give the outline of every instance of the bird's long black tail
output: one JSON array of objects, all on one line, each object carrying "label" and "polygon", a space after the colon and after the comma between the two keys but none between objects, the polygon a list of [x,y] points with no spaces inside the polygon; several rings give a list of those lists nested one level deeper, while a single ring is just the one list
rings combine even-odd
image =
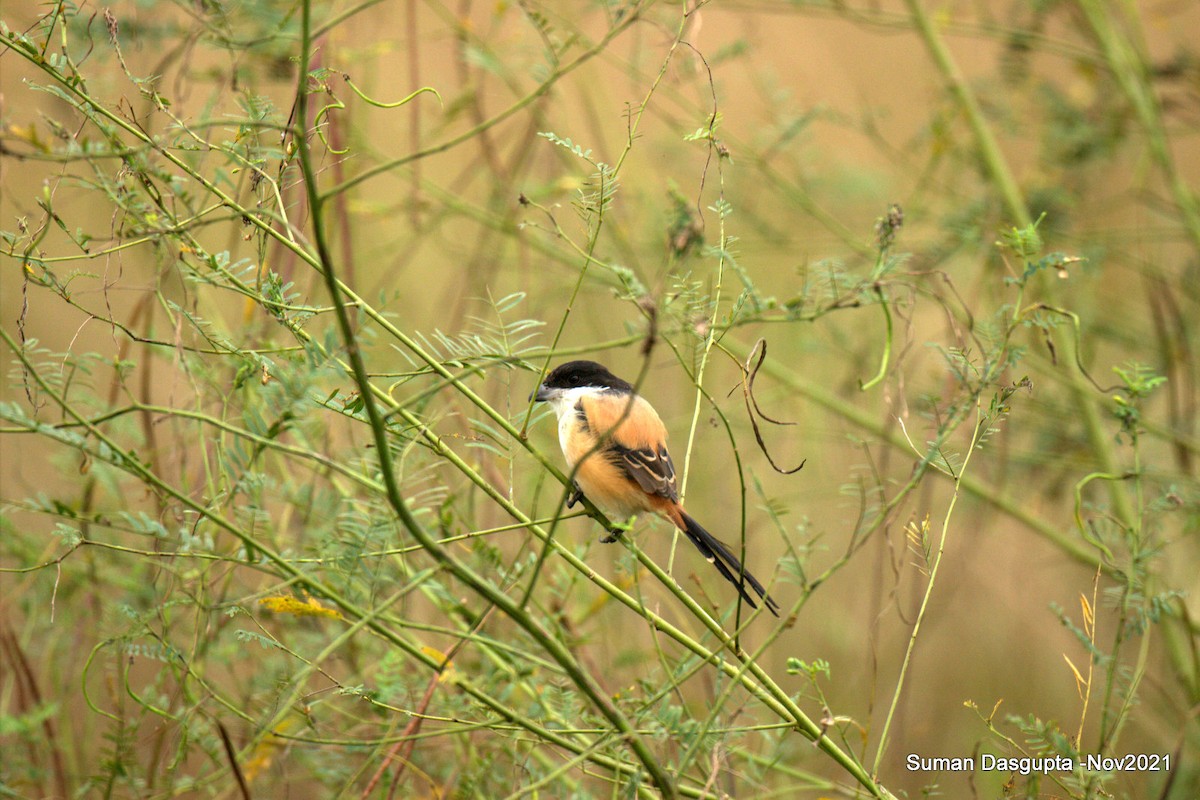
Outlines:
[{"label": "bird's long black tail", "polygon": [[715,566],[722,576],[736,587],[741,597],[753,608],[757,608],[757,602],[747,589],[747,583],[773,615],[779,616],[779,606],[767,593],[763,586],[743,565],[727,546],[711,534],[686,513],[680,512],[680,520],[683,524],[680,528],[707,560]]}]

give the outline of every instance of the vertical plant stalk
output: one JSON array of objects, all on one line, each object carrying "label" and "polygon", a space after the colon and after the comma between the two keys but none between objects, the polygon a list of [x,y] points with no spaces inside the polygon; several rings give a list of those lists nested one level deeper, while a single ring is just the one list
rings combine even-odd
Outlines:
[{"label": "vertical plant stalk", "polygon": [[1033,221],[1017,182],[983,112],[980,104],[920,0],[905,0],[914,22],[932,57],[953,95],[958,101],[972,130],[985,168],[999,190],[1007,210],[1017,227],[1029,226]]},{"label": "vertical plant stalk", "polygon": [[[1109,657],[1101,707],[1097,752],[1102,754],[1113,752],[1144,673],[1150,638],[1150,626],[1146,625],[1141,632],[1141,644],[1137,667],[1130,676],[1123,676],[1118,657],[1120,651],[1130,636],[1137,635],[1130,620],[1130,605],[1135,595],[1150,595],[1151,580],[1147,577],[1144,584],[1138,579],[1142,568],[1132,565],[1118,573],[1120,580],[1124,583]],[[1126,524],[1125,538],[1132,557],[1136,561],[1141,550],[1145,545],[1142,513],[1145,507],[1139,428],[1135,422],[1129,429],[1133,458],[1131,471],[1124,475],[1099,475],[1117,487],[1127,479],[1133,482],[1135,499],[1131,519]],[[1114,695],[1118,690],[1118,683],[1123,684],[1120,690],[1123,695],[1119,707],[1114,710]],[[1081,500],[1077,498],[1076,518],[1082,532]]]},{"label": "vertical plant stalk", "polygon": [[[1137,50],[1133,42],[1119,32],[1114,22],[1117,13],[1109,10],[1099,0],[1076,0],[1099,44],[1105,60],[1113,77],[1127,96],[1146,135],[1151,155],[1162,171],[1179,211],[1185,231],[1196,249],[1200,253],[1200,208],[1196,195],[1186,182],[1175,165],[1158,101],[1153,88],[1147,80],[1147,60]],[[1119,4],[1124,8],[1136,8],[1135,4]]]},{"label": "vertical plant stalk", "polygon": [[859,381],[860,391],[867,391],[883,380],[887,373],[891,359],[894,337],[894,324],[888,299],[878,281],[873,289],[879,302],[885,321],[885,341],[879,367],[876,374],[866,382]]},{"label": "vertical plant stalk", "polygon": [[[715,341],[715,331],[722,291],[725,259],[726,236],[724,214],[720,218],[720,226],[719,239],[722,247],[718,259],[716,285],[713,301],[713,309],[705,335],[700,363],[694,376],[695,394],[690,424],[684,450],[684,460],[679,492],[681,502],[685,499],[699,415],[705,394],[703,386],[704,377],[710,353]],[[672,533],[672,540],[668,558],[668,571],[673,572],[675,558],[681,534],[676,528]],[[746,555],[745,550],[745,538],[743,534],[740,538],[742,543],[740,558],[744,576]],[[742,519],[741,530],[744,534],[745,524],[744,480],[743,478],[743,491],[738,494],[742,499]],[[742,478],[742,472],[739,467],[738,474]]]},{"label": "vertical plant stalk", "polygon": [[[690,465],[701,406],[704,396],[703,381],[711,350],[716,340],[717,322],[722,295],[726,248],[728,243],[725,225],[725,216],[722,212],[719,216],[719,233],[720,251],[718,256],[716,282],[712,303],[713,307],[704,338],[700,362],[694,378],[696,388],[693,407],[685,449],[684,461],[680,489],[680,499],[685,498],[690,469]],[[676,531],[674,540],[678,540],[679,532]],[[675,552],[672,546],[672,557]]]},{"label": "vertical plant stalk", "polygon": [[961,479],[966,470],[975,451],[981,431],[985,431],[987,424],[980,412],[979,400],[976,398],[976,422],[964,461],[955,477],[954,490],[943,519],[937,551],[930,568],[929,577],[917,616],[910,635],[891,702],[884,722],[871,771],[877,777],[883,756],[888,745],[891,726],[903,689],[919,633],[933,590],[945,548],[951,521],[960,493]]}]

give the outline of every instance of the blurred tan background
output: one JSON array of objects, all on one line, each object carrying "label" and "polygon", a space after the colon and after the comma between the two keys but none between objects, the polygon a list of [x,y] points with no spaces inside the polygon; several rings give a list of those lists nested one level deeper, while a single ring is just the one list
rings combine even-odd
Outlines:
[{"label": "blurred tan background", "polygon": [[[702,208],[705,243],[718,241],[721,220],[709,207],[724,193],[737,261],[762,295],[787,302],[819,283],[828,258],[859,272],[870,268],[874,221],[898,202],[906,215],[895,250],[913,254],[904,271],[944,270],[963,304],[989,313],[1011,298],[993,242],[1015,220],[997,200],[964,120],[902,3],[813,4],[717,1],[693,13],[644,113],[595,251],[600,260],[632,269],[658,304],[669,305],[684,271],[711,293],[715,259],[666,257],[675,196]],[[1152,566],[1159,584],[1186,592],[1182,604],[1195,609],[1195,379],[1197,247],[1180,230],[1166,185],[1073,5],[951,3],[928,9],[965,79],[977,94],[1034,217],[1046,210],[1046,248],[1085,257],[1066,280],[1044,280],[1039,297],[1072,309],[1083,318],[1085,365],[1104,387],[1116,382],[1110,368],[1136,359],[1173,374],[1148,404],[1144,463],[1164,485],[1172,475],[1185,508],[1161,527],[1165,555]],[[548,218],[519,195],[549,210],[577,244],[587,233],[571,206],[586,166],[536,133],[553,130],[613,165],[627,142],[631,113],[652,88],[681,21],[678,5],[654,5],[598,54],[486,133],[365,180],[339,195],[328,211],[343,277],[409,331],[454,333],[491,314],[489,299],[527,293],[513,314],[546,321],[538,345],[549,344],[583,259],[547,230]],[[1096,572],[993,503],[960,496],[879,778],[890,790],[916,797],[933,782],[945,797],[1000,797],[1009,775],[933,775],[906,771],[905,756],[968,756],[997,742],[964,703],[1008,713],[1077,726],[1082,703],[1064,653],[1081,669],[1088,657],[1051,607],[1078,619],[1081,594],[1091,598]],[[789,477],[775,473],[755,445],[732,360],[714,353],[704,384],[731,421],[747,476],[787,512],[781,521],[795,539],[811,543],[805,573],[816,576],[842,556],[876,475],[889,493],[904,483],[916,459],[853,420],[923,443],[929,437],[928,397],[950,393],[945,361],[934,346],[954,341],[947,311],[930,297],[913,295],[897,325],[894,363],[879,386],[858,391],[878,368],[884,323],[876,306],[842,310],[810,322],[758,323],[733,331],[728,346],[741,355],[760,336],[769,342],[769,362],[823,390],[859,417],[838,413],[764,372],[755,389],[764,412],[797,425],[763,429],[778,464],[805,468]],[[547,73],[546,47],[579,37],[558,62],[567,64],[621,18],[616,5],[464,3],[322,5],[318,20],[348,15],[317,41],[329,88],[347,107],[328,112],[328,142],[348,155],[319,154],[326,190],[378,164],[451,141],[525,97]],[[870,730],[869,763],[926,582],[905,542],[905,524],[926,517],[937,534],[951,498],[951,481],[933,475],[813,596],[761,660],[776,675],[789,657],[829,661],[828,708]],[[233,119],[251,91],[286,115],[295,87],[294,40],[243,52],[221,45],[220,36],[243,44],[295,23],[290,5],[263,3],[254,27],[245,7],[117,2],[111,7],[130,74],[152,76],[180,119]],[[1032,377],[1033,391],[1012,397],[1012,413],[970,464],[970,474],[1000,498],[1077,544],[1072,489],[1098,469],[1070,393],[1065,341],[1053,355],[1033,332],[1021,342],[1031,353],[1010,378]],[[8,51],[0,57],[5,152],[0,177],[1,228],[39,216],[36,200],[48,185],[64,222],[105,240],[122,222],[76,187],[87,171],[22,156],[54,135],[45,119],[72,119],[60,101],[29,87],[35,71]],[[1164,69],[1155,81],[1178,173],[1193,190],[1200,184],[1200,82],[1195,41],[1200,5],[1135,2],[1148,62]],[[1152,627],[1137,715],[1122,736],[1121,752],[1196,754],[1195,708]],[[121,335],[45,292],[23,291],[20,262],[3,259],[0,317],[51,350],[119,355]],[[150,246],[81,263],[71,289],[78,301],[125,319],[150,290],[183,303],[204,290],[182,284]],[[689,510],[716,534],[736,541],[739,511],[729,440],[706,404],[699,416],[687,485]],[[638,336],[645,321],[602,266],[593,266],[564,332],[564,349]],[[10,625],[24,639],[47,634],[49,662],[94,645],[88,631],[49,621],[56,577],[47,571],[3,576]],[[652,669],[629,660],[654,638],[628,610],[610,603],[580,623],[590,662],[614,665],[607,688],[617,693]],[[1,437],[3,500],[77,492],[69,455],[12,434]],[[659,345],[643,390],[664,416],[681,471],[695,396],[670,346]],[[197,232],[210,250],[268,263],[315,305],[327,302],[313,272],[233,221]],[[171,132],[116,64],[97,16],[90,91],[168,136]],[[785,548],[754,490],[747,495],[748,567],[761,576],[774,573]],[[225,336],[280,337],[264,314],[228,294],[203,308]],[[536,374],[495,368],[479,391],[519,421]],[[523,503],[544,475],[526,454],[495,462],[477,449],[471,455]],[[1175,358],[1155,338],[1159,292],[1170,295],[1186,323]],[[729,599],[694,553],[680,547],[674,573],[690,592],[698,573],[710,596]],[[149,395],[168,405],[192,391],[186,373],[159,369]],[[586,558],[606,575],[628,576],[624,550],[592,544]],[[637,541],[661,564],[671,556],[666,526],[643,522]],[[631,377],[642,363],[634,343],[590,355]],[[683,137],[705,126],[715,107],[728,160]],[[438,422],[442,435],[472,435],[471,407],[453,402]],[[438,89],[399,109],[372,108],[353,94],[342,73],[373,99],[392,103],[422,85]],[[45,518],[10,510],[8,536],[44,536]],[[46,677],[65,709],[78,668],[59,662]],[[27,30],[44,9],[6,2],[2,18],[11,30]],[[369,349],[373,372],[404,371],[410,364],[389,346]],[[1130,797],[1160,797],[1163,776],[1144,775],[1120,783]],[[592,522],[572,520],[557,535],[584,543],[600,534]],[[841,778],[806,745],[797,749],[800,768]],[[62,230],[52,227],[40,248],[50,255],[73,252]],[[530,436],[557,457],[552,423],[543,417]],[[643,575],[644,591],[673,619],[672,600]],[[243,202],[252,198],[245,175],[228,175],[227,185]],[[727,305],[744,287],[728,266],[722,294]],[[300,221],[308,212],[294,183],[283,194]],[[663,334],[688,352],[688,332],[666,321]],[[771,590],[787,608],[800,588],[784,581]],[[511,556],[527,547],[516,532],[495,544]],[[24,390],[10,373],[2,399],[21,404]],[[1119,430],[1101,393],[1092,393],[1111,435]],[[1108,647],[1113,615],[1098,612],[1099,642]],[[576,584],[568,601],[588,607],[593,586]],[[483,508],[477,524],[506,524],[499,510]],[[60,580],[87,583],[68,561]],[[1092,488],[1089,501],[1105,503],[1107,489]],[[1178,781],[1195,781],[1195,766],[1185,766]]]}]

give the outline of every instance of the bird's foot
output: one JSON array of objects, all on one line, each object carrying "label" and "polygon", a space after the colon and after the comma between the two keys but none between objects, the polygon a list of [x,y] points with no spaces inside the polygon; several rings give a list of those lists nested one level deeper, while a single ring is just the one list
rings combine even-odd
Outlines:
[{"label": "bird's foot", "polygon": [[581,502],[584,496],[582,491],[577,485],[571,495],[568,497],[565,504],[567,509],[572,509],[577,503]]},{"label": "bird's foot", "polygon": [[632,528],[635,518],[631,516],[628,520],[623,523],[619,523],[615,524],[601,540],[602,543],[612,543],[621,538],[624,533]]}]

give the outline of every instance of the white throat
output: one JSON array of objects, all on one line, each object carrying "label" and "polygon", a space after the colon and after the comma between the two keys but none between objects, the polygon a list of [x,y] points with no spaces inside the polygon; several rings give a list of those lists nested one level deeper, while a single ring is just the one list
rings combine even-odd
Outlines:
[{"label": "white throat", "polygon": [[577,387],[561,390],[548,400],[556,414],[561,426],[564,417],[569,418],[575,414],[575,408],[581,397],[598,394],[604,390],[594,387]]},{"label": "white throat", "polygon": [[577,387],[557,391],[548,401],[556,413],[558,425],[558,435],[560,447],[567,458],[569,466],[573,468],[575,464],[571,461],[570,453],[575,449],[569,444],[582,423],[576,409],[581,397],[594,396],[604,393],[604,389],[596,387]]}]

